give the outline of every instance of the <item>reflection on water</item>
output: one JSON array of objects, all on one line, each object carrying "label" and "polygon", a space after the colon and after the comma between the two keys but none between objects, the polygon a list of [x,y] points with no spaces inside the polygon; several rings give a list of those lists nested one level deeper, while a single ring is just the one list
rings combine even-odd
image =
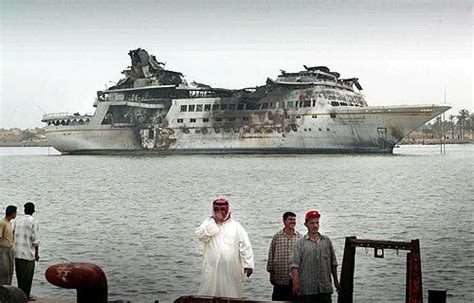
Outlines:
[{"label": "reflection on water", "polygon": [[[230,200],[233,216],[247,229],[254,248],[256,268],[253,276],[245,280],[247,297],[267,301],[271,296],[271,289],[265,269],[268,246],[274,233],[280,228],[281,214],[289,209],[298,214],[298,230],[305,232],[302,219],[307,210],[315,208],[321,210],[321,232],[331,237],[341,265],[345,237],[402,241],[420,238],[425,301],[428,289],[447,289],[450,302],[473,301],[474,273],[472,179],[474,146],[448,146],[446,155],[440,155],[438,146],[403,146],[395,151],[395,155],[338,155],[172,156],[150,157],[112,156],[53,156],[52,149],[44,148],[0,148],[0,193],[2,197],[1,212],[9,204],[23,205],[29,199],[37,204],[36,217],[40,223],[42,260],[36,266],[33,294],[40,297],[75,297],[75,291],[55,288],[44,279],[44,272],[48,266],[62,262],[92,262],[102,267],[108,276],[110,299],[127,299],[136,302],[170,301],[182,295],[196,294],[199,285],[201,266],[202,247],[194,234],[194,229],[210,212],[212,199],[223,195]],[[357,252],[354,298],[356,302],[402,302],[405,296],[406,252],[385,251],[385,259],[373,259],[373,252],[358,248]]]}]

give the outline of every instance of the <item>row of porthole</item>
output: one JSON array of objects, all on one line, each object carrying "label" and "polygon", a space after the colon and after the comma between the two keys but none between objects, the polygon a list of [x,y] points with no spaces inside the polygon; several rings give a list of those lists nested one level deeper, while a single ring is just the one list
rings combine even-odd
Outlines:
[{"label": "row of porthole", "polygon": [[[268,128],[269,127],[252,128],[246,128],[242,129],[244,134],[245,133],[271,133],[275,132],[279,133],[286,132],[297,131],[297,126],[293,124],[294,125],[282,127]],[[226,133],[234,132],[235,133],[239,133],[241,129],[239,128],[222,128],[222,131]],[[205,128],[199,128],[195,129],[194,133],[200,133],[207,134],[208,132],[208,128],[203,127]],[[186,134],[192,133],[190,132],[192,131],[188,128],[181,128],[181,131]],[[219,133],[221,132],[221,128],[212,128],[214,129],[214,133]],[[307,131],[307,129],[303,130]],[[311,129],[308,130],[311,131]]]},{"label": "row of porthole", "polygon": [[48,121],[48,126],[52,126],[52,125],[56,126],[63,125],[83,125],[90,122],[89,121],[88,119],[85,120],[78,120],[80,121],[74,120],[65,120],[57,121],[59,120],[53,121]]},{"label": "row of porthole", "polygon": [[[236,120],[237,119],[233,117],[227,118],[223,118],[217,117],[219,118],[214,118],[214,121],[217,122],[235,122]],[[177,118],[176,121],[176,123],[184,123],[184,118]],[[195,123],[197,122],[197,118],[190,118],[189,121],[189,123]],[[207,123],[211,119],[207,118],[202,118],[202,122]],[[249,119],[248,117],[244,117],[240,119],[243,121],[249,121]],[[297,119],[301,119],[301,115],[296,115],[295,118]],[[331,114],[331,118],[335,118],[336,116],[336,114]],[[315,119],[319,116],[316,115],[312,115],[312,118]],[[285,119],[288,120],[290,119],[290,116],[285,116]]]},{"label": "row of porthole", "polygon": [[[267,129],[263,128],[258,130],[257,130],[251,129],[246,129],[242,132],[245,133],[252,133],[252,130],[253,130],[253,133],[273,133],[274,131],[273,129]],[[229,133],[232,131],[235,133],[239,133],[241,131],[238,129],[224,128],[222,132]],[[201,129],[195,129],[194,133],[200,133],[207,134],[208,132],[207,128],[203,128]],[[284,131],[286,132],[290,132],[291,130],[295,131],[297,130],[289,129],[277,128],[276,127],[275,132],[280,133]],[[181,129],[183,133],[188,134],[191,132],[189,128],[183,128]],[[214,128],[214,132],[216,133],[220,133],[221,132],[219,128]],[[306,132],[310,132],[313,130],[310,128],[306,129],[305,127],[304,131]],[[323,129],[318,127],[318,131],[323,131]],[[330,129],[326,127],[326,131],[330,131]]]},{"label": "row of porthole", "polygon": [[[312,131],[312,129],[310,128],[304,128],[304,131]],[[318,131],[322,131],[322,128],[318,128]],[[330,131],[330,129],[328,128],[326,128],[326,131]]]}]

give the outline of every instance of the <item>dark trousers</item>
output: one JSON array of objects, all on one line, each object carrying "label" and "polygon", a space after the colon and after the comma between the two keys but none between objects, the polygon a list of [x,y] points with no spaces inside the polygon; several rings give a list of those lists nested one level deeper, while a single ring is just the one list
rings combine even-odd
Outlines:
[{"label": "dark trousers", "polygon": [[274,284],[272,296],[272,301],[295,301],[296,297],[292,295],[292,282],[291,279],[288,285],[282,285]]},{"label": "dark trousers", "polygon": [[307,295],[299,296],[298,299],[299,302],[312,303],[332,303],[331,294],[319,294],[315,295]]},{"label": "dark trousers", "polygon": [[15,271],[19,288],[25,293],[28,298],[30,298],[30,294],[32,283],[35,265],[35,260],[31,261],[22,259],[15,258]]}]

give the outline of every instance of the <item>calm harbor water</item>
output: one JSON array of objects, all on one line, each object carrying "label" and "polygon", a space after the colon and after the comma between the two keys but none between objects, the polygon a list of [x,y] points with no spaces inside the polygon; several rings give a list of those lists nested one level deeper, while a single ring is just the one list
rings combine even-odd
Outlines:
[{"label": "calm harbor water", "polygon": [[[40,224],[41,242],[40,252],[41,258],[36,267],[32,293],[39,297],[75,297],[75,290],[60,289],[49,284],[44,277],[45,270],[51,265],[66,262],[92,262],[102,267],[109,280],[109,300],[126,299],[135,302],[169,302],[183,295],[197,294],[200,279],[202,248],[193,231],[211,211],[211,201],[217,197],[227,197],[230,201],[234,219],[240,222],[248,231],[254,250],[256,267],[253,276],[245,280],[246,298],[270,300],[271,289],[265,269],[268,246],[274,233],[281,228],[281,214],[289,209],[298,215],[297,230],[304,232],[303,215],[307,210],[316,208],[322,212],[321,232],[332,238],[338,260],[341,265],[345,237],[401,241],[420,239],[422,259],[424,297],[426,302],[428,289],[447,289],[449,302],[474,302],[473,187],[474,145],[447,145],[447,154],[440,155],[439,146],[402,146],[392,155],[358,155],[198,156],[61,156],[50,148],[0,148],[0,216],[8,204],[22,205],[27,201],[34,201],[37,207],[36,217]],[[354,296],[355,302],[403,302],[405,298],[406,253],[387,250],[384,259],[373,259],[373,251],[358,248],[356,258]]]}]

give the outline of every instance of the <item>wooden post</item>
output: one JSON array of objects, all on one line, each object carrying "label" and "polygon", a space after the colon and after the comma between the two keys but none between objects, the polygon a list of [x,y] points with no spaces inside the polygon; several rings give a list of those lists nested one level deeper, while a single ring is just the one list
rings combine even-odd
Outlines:
[{"label": "wooden post", "polygon": [[352,241],[356,239],[356,237],[346,237],[345,245],[344,249],[343,258],[340,281],[341,289],[338,296],[338,303],[353,303],[353,287],[355,264],[355,257],[356,247],[352,245]]},{"label": "wooden post", "polygon": [[422,283],[421,262],[419,240],[411,240],[411,251],[407,255],[407,271],[406,294],[406,303],[423,303]]}]

